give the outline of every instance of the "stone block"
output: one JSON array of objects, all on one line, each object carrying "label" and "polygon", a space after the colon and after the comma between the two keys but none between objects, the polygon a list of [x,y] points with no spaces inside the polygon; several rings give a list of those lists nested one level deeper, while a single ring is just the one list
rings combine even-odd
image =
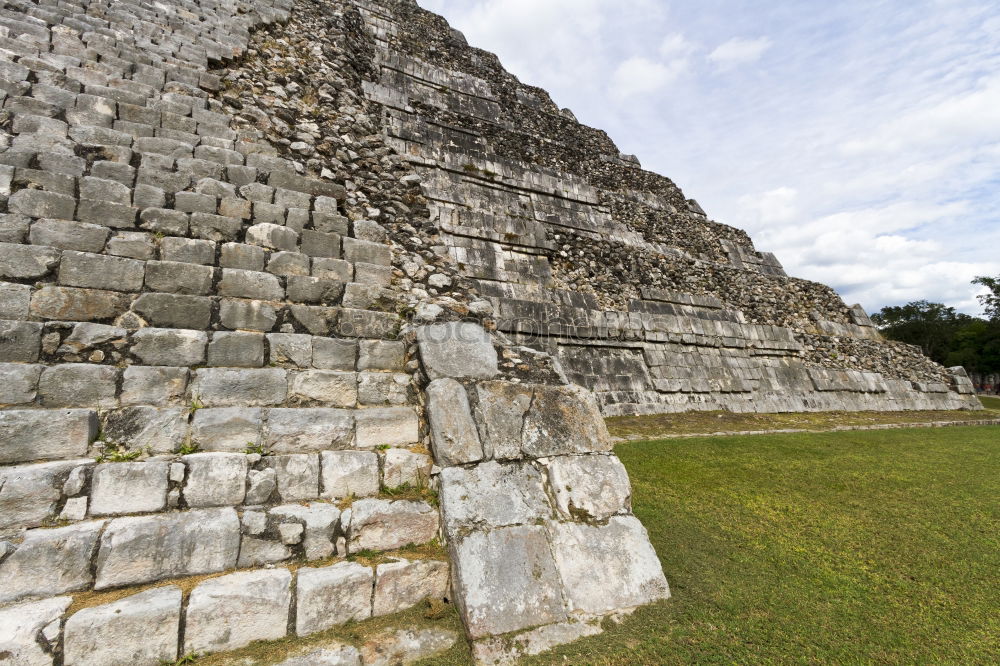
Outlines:
[{"label": "stone block", "polygon": [[0,322],[0,361],[27,362],[35,362],[39,359],[42,330],[42,325],[38,323],[6,320]]},{"label": "stone block", "polygon": [[181,589],[174,585],[145,591],[108,604],[80,610],[67,620],[64,635],[64,665],[69,666],[124,666],[128,665],[174,663],[178,657],[178,649],[182,595]]},{"label": "stone block", "polygon": [[179,262],[149,261],[146,266],[145,284],[147,289],[160,292],[190,295],[206,295],[211,293],[214,271],[212,267],[189,263]]},{"label": "stone block", "polygon": [[31,299],[30,310],[33,316],[45,319],[68,321],[95,321],[111,319],[123,313],[128,307],[128,299],[126,294],[108,291],[46,286],[34,292]]},{"label": "stone block", "polygon": [[430,542],[437,536],[439,521],[437,511],[425,502],[404,500],[394,501],[379,499],[361,499],[352,504],[349,524],[346,529],[349,551],[354,553],[364,550],[395,550],[411,544],[419,545]]},{"label": "stone block", "polygon": [[110,232],[108,228],[104,226],[79,222],[60,220],[42,219],[32,223],[29,238],[32,244],[82,252],[99,253],[103,251]]},{"label": "stone block", "polygon": [[387,488],[398,488],[405,485],[412,487],[428,487],[432,465],[431,458],[425,454],[417,453],[404,449],[387,449],[382,454],[382,485]]},{"label": "stone block", "polygon": [[355,369],[358,352],[358,341],[335,338],[312,337],[313,348],[313,367],[320,369],[351,371]]},{"label": "stone block", "polygon": [[191,213],[190,224],[190,232],[195,237],[217,242],[233,241],[237,239],[242,229],[242,219],[199,212]]},{"label": "stone block", "polygon": [[293,251],[281,251],[272,253],[267,263],[267,272],[280,276],[293,277],[310,276],[310,257]]},{"label": "stone block", "polygon": [[281,662],[276,666],[362,666],[362,656],[356,647],[345,645],[327,645],[327,647],[299,656],[292,657]]},{"label": "stone block", "polygon": [[374,577],[372,569],[353,562],[341,562],[324,568],[301,567],[298,574],[296,600],[296,635],[305,636],[351,621],[360,621],[372,617],[371,599]]},{"label": "stone block", "polygon": [[613,450],[613,444],[593,393],[579,386],[536,386],[531,408],[525,415],[522,438],[522,452],[529,457],[541,457],[579,453],[605,452]]},{"label": "stone block", "polygon": [[269,565],[290,559],[293,555],[293,551],[287,546],[275,540],[258,538],[249,536],[243,536],[238,565],[241,568],[257,567]]},{"label": "stone block", "polygon": [[37,279],[43,277],[55,268],[59,263],[61,255],[60,251],[52,248],[30,245],[24,245],[8,243],[0,243],[0,278],[9,279]]},{"label": "stone block", "polygon": [[556,564],[563,586],[568,609],[572,612],[591,614],[604,614],[618,610],[629,609],[668,598],[670,593],[660,562],[649,540],[646,530],[635,516],[617,516],[611,518],[606,525],[591,525],[580,523],[549,523],[548,528]]},{"label": "stone block", "polygon": [[490,379],[498,374],[498,358],[490,337],[481,326],[471,323],[454,322],[423,327],[418,330],[419,350],[424,367],[431,380],[443,378]]},{"label": "stone block", "polygon": [[138,211],[137,209],[127,205],[116,204],[110,202],[81,199],[77,208],[76,219],[86,223],[99,224],[113,228],[130,228],[134,227]]},{"label": "stone block", "polygon": [[343,260],[331,258],[313,258],[312,265],[312,275],[315,277],[337,281],[343,283],[347,283],[354,280],[354,273],[353,264]]},{"label": "stone block", "polygon": [[186,391],[189,371],[185,368],[171,367],[130,366],[123,371],[123,381],[120,399],[122,406],[148,405],[179,405],[183,401]]},{"label": "stone block", "polygon": [[321,453],[322,481],[322,498],[332,500],[343,499],[351,496],[358,497],[366,497],[378,494],[380,487],[379,459],[375,452],[347,450],[343,451],[325,451]]},{"label": "stone block", "polygon": [[284,298],[284,290],[279,279],[275,276],[268,273],[233,269],[222,269],[222,278],[217,287],[219,295],[230,297],[264,300],[280,300]]},{"label": "stone block", "polygon": [[167,328],[182,328],[200,330],[208,328],[211,322],[212,310],[212,299],[208,297],[194,296],[160,293],[144,293],[137,298],[133,305],[133,309],[147,319],[151,325]]},{"label": "stone block", "polygon": [[305,506],[297,504],[278,506],[270,510],[270,515],[284,521],[294,521],[304,526],[304,537],[302,541],[306,561],[313,561],[328,558],[335,553],[334,537],[340,521],[341,512],[335,505],[323,503],[311,503]]},{"label": "stone block", "polygon": [[21,190],[11,195],[8,201],[8,212],[15,214],[38,218],[48,218],[72,220],[76,209],[76,198],[69,196],[30,188]]},{"label": "stone block", "polygon": [[278,316],[275,307],[263,301],[227,299],[221,299],[220,308],[220,321],[227,328],[236,330],[243,329],[265,332],[271,331],[277,323]]},{"label": "stone block", "polygon": [[299,234],[292,229],[278,224],[265,223],[254,225],[248,228],[246,234],[246,243],[274,250],[296,251],[298,247]]},{"label": "stone block", "polygon": [[132,450],[147,450],[153,453],[174,453],[186,438],[188,413],[186,408],[165,408],[149,406],[135,406],[105,412],[102,416],[103,437],[107,441],[123,445]]},{"label": "stone block", "polygon": [[358,370],[368,370],[402,372],[405,368],[405,360],[406,348],[405,343],[398,341],[372,340],[359,340],[360,353],[358,361]]},{"label": "stone block", "polygon": [[226,243],[222,245],[219,264],[224,268],[254,271],[264,271],[266,251],[258,246],[236,243]]},{"label": "stone block", "polygon": [[411,401],[410,392],[412,379],[409,374],[397,373],[374,373],[364,372],[358,374],[358,400],[360,404],[368,406],[389,405],[405,405]]},{"label": "stone block", "polygon": [[190,393],[206,406],[220,407],[235,406],[261,406],[282,404],[287,394],[287,370],[275,368],[252,369],[206,368],[195,370]]},{"label": "stone block", "polygon": [[319,495],[319,475],[320,469],[318,456],[314,454],[298,454],[296,455],[277,455],[265,457],[262,462],[264,466],[275,470],[277,489],[281,499],[286,502],[317,499]]},{"label": "stone block", "polygon": [[80,353],[106,343],[122,343],[128,334],[127,330],[121,327],[90,323],[79,323],[74,326],[71,334],[64,339],[56,352],[61,353]]},{"label": "stone block", "polygon": [[143,262],[130,259],[94,254],[66,251],[63,255],[59,271],[59,282],[64,285],[85,288],[92,288],[116,291],[140,291],[143,285],[145,267]]},{"label": "stone block", "polygon": [[[9,214],[0,214],[0,242],[4,243],[19,244],[24,243],[29,231],[29,226],[31,222],[30,218],[22,216]],[[0,197],[9,191],[9,187],[4,187],[3,183],[10,177],[0,172]],[[47,243],[37,243],[30,241],[34,244],[39,245],[50,245]]]},{"label": "stone block", "polygon": [[[300,252],[311,257],[336,259],[341,257],[341,236],[337,234],[328,233],[312,230],[304,230],[301,235],[301,245]],[[346,241],[351,239],[343,239]]]},{"label": "stone block", "polygon": [[485,457],[476,426],[471,414],[468,397],[463,386],[453,379],[437,379],[426,388],[427,410],[435,459],[438,465],[445,467],[480,461]]},{"label": "stone block", "polygon": [[26,319],[29,315],[32,287],[27,285],[0,282],[0,319],[11,320]]},{"label": "stone block", "polygon": [[548,465],[549,485],[555,497],[557,509],[566,520],[602,521],[616,514],[630,509],[631,487],[627,472],[617,457],[610,455],[589,455],[585,456],[563,456],[554,458]]},{"label": "stone block", "polygon": [[395,339],[403,322],[399,315],[393,313],[343,308],[337,322],[336,333],[342,337],[351,338],[366,338]]},{"label": "stone block", "polygon": [[354,419],[352,411],[340,409],[318,408],[288,409],[269,409],[265,439],[265,448],[276,453],[299,453],[348,448],[352,444]]},{"label": "stone block", "polygon": [[216,245],[213,241],[196,239],[165,237],[160,241],[161,259],[165,261],[182,262],[203,265],[212,265],[215,260]]},{"label": "stone block", "polygon": [[311,368],[313,359],[312,336],[299,334],[269,333],[267,337],[269,352],[268,362],[272,365],[297,368]]},{"label": "stone block", "polygon": [[382,288],[376,285],[371,285],[355,283],[347,283],[343,296],[343,305],[345,308],[364,309],[375,309],[374,307],[383,296],[383,292]]},{"label": "stone block", "polygon": [[275,469],[271,468],[260,470],[250,470],[248,474],[248,486],[245,500],[245,504],[250,505],[264,504],[269,502],[273,494],[277,488],[277,475]]},{"label": "stone block", "polygon": [[102,536],[97,561],[95,589],[141,584],[173,577],[196,575],[224,571],[236,565],[240,544],[240,521],[234,509],[230,508],[192,510],[182,513],[118,518],[110,521]]},{"label": "stone block", "polygon": [[118,463],[99,464],[95,468],[93,475],[90,505],[90,514],[96,516],[103,516],[162,511],[166,506],[169,466],[167,462],[148,462]]},{"label": "stone block", "polygon": [[11,363],[0,363],[0,377],[4,377],[4,382],[0,386],[0,405],[21,405],[33,402],[37,393],[38,382],[43,366],[31,364]]},{"label": "stone block", "polygon": [[204,363],[206,358],[206,348],[208,344],[208,336],[205,332],[193,330],[171,329],[143,328],[133,334],[131,351],[146,366],[196,366]]},{"label": "stone block", "polygon": [[184,645],[183,652],[202,654],[238,649],[258,640],[275,640],[286,636],[291,598],[290,588],[292,573],[284,569],[240,572],[206,581],[195,587],[190,596],[185,617]]},{"label": "stone block", "polygon": [[215,214],[217,210],[217,200],[215,196],[193,192],[184,191],[175,193],[175,209],[183,212],[192,213],[198,212],[203,213]]},{"label": "stone block", "polygon": [[387,266],[391,265],[392,257],[391,250],[389,246],[379,243],[352,238],[345,238],[343,243],[344,249],[344,258],[353,263],[362,263]]},{"label": "stone block", "polygon": [[14,463],[38,460],[79,458],[85,456],[98,431],[97,412],[86,409],[59,409],[55,410],[10,410],[0,411],[0,463]]},{"label": "stone block", "polygon": [[358,389],[357,374],[352,372],[342,372],[323,370],[308,370],[292,374],[289,390],[289,397],[291,401],[300,402],[317,403],[337,407],[355,407],[358,401]]},{"label": "stone block", "polygon": [[60,528],[30,530],[24,534],[24,541],[0,563],[0,602],[11,602],[31,596],[46,597],[88,588],[93,581],[91,562],[104,521],[95,521]]},{"label": "stone block", "polygon": [[477,664],[494,665],[517,663],[526,657],[541,654],[559,646],[587,637],[601,634],[603,630],[600,624],[594,621],[578,620],[571,619],[566,622],[547,625],[516,634],[516,641],[512,641],[509,636],[499,636],[486,638],[473,644],[472,649],[474,658]]},{"label": "stone block", "polygon": [[264,363],[264,334],[245,332],[214,332],[208,348],[208,362],[209,366],[240,367],[262,367]]},{"label": "stone block", "polygon": [[533,400],[534,390],[533,386],[506,382],[480,382],[475,389],[477,395],[476,420],[485,456],[501,460],[516,460],[522,458],[522,433],[525,416]]},{"label": "stone block", "polygon": [[545,477],[532,463],[517,463],[501,464],[491,461],[471,468],[451,467],[442,470],[440,480],[442,515],[449,532],[480,526],[492,528],[522,524],[533,524],[553,516],[544,485]]},{"label": "stone block", "polygon": [[362,263],[355,264],[355,275],[354,279],[356,282],[374,285],[384,288],[388,288],[392,284],[393,270],[391,266],[384,266]]},{"label": "stone block", "polygon": [[338,308],[300,305],[291,305],[288,309],[294,319],[309,333],[315,336],[325,337],[330,334],[337,322],[341,312]]},{"label": "stone block", "polygon": [[0,609],[0,654],[10,666],[51,666],[54,662],[51,652],[45,649],[39,639],[43,631],[54,623],[60,623],[62,617],[73,601],[72,597],[65,596],[12,606]]},{"label": "stone block", "polygon": [[112,407],[116,405],[117,382],[120,371],[116,367],[85,364],[64,364],[45,368],[41,375],[38,387],[38,394],[41,405],[51,407]]},{"label": "stone block", "polygon": [[85,469],[94,462],[90,458],[71,461],[35,464],[0,468],[0,530],[11,528],[31,528],[40,526],[48,519],[55,515],[63,491],[64,483],[74,469]]},{"label": "stone block", "polygon": [[403,611],[410,608],[425,599],[443,600],[447,595],[449,572],[448,562],[433,560],[408,561],[403,559],[398,561],[377,565],[373,601],[373,615],[377,617]]},{"label": "stone block", "polygon": [[325,305],[333,305],[339,302],[344,292],[345,287],[343,283],[321,278],[292,275],[287,282],[287,297],[289,301],[300,303],[307,303]]},{"label": "stone block", "polygon": [[107,244],[106,254],[144,261],[150,260],[156,256],[157,248],[154,238],[151,234],[140,232],[125,232],[119,231],[110,238]]},{"label": "stone block", "polygon": [[209,408],[197,409],[192,416],[191,439],[204,449],[210,451],[241,452],[252,446],[258,446],[262,438],[263,411],[259,408],[233,407],[215,409]]},{"label": "stone block", "polygon": [[372,448],[380,446],[407,446],[419,442],[419,420],[416,413],[412,408],[404,407],[392,407],[388,408],[373,408],[356,411],[356,447],[361,448]]},{"label": "stone block", "polygon": [[194,508],[224,506],[235,506],[243,503],[246,493],[246,484],[249,465],[248,457],[241,453],[198,453],[181,457],[187,468],[187,478],[183,491],[183,496],[188,506]]}]

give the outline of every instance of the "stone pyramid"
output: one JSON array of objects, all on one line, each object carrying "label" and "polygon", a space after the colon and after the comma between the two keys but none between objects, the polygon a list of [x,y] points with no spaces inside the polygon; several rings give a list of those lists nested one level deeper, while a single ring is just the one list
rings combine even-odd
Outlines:
[{"label": "stone pyramid", "polygon": [[[26,665],[149,664],[244,647],[253,641],[312,635],[347,622],[397,613],[431,599],[454,601],[480,663],[506,663],[601,629],[602,621],[670,596],[660,561],[632,509],[628,476],[614,454],[602,415],[694,409],[771,410],[970,408],[976,404],[965,374],[937,367],[912,348],[882,341],[860,308],[848,308],[829,288],[786,277],[774,257],[757,252],[743,232],[712,222],[668,180],[645,171],[599,131],[587,128],[410,0],[9,0],[0,4],[0,451],[0,659]],[[333,663],[372,664],[388,657],[349,644],[321,658]]]}]

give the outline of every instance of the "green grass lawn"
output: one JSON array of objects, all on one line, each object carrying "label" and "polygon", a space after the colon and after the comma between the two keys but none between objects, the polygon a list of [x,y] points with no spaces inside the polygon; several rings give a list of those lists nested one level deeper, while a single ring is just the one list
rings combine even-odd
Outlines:
[{"label": "green grass lawn", "polygon": [[980,400],[985,408],[992,410],[1000,410],[1000,397],[992,397],[980,396]]},{"label": "green grass lawn", "polygon": [[[602,635],[573,644],[527,662],[534,664],[930,664],[988,664],[1000,660],[1000,429],[991,427],[713,438],[623,444],[617,449],[633,481],[635,511],[648,528],[673,590],[672,600],[642,610]],[[450,654],[424,664],[468,664],[467,647],[458,645]]]}]

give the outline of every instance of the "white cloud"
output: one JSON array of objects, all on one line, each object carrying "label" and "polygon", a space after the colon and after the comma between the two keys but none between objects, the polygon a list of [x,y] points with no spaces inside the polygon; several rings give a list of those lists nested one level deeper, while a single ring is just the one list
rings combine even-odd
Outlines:
[{"label": "white cloud", "polygon": [[615,98],[622,99],[636,95],[647,94],[658,91],[677,78],[686,69],[686,61],[682,59],[673,61],[667,64],[656,62],[640,56],[634,56],[622,62],[614,72],[610,86],[611,93]]},{"label": "white cloud", "polygon": [[771,48],[773,42],[767,37],[761,37],[756,39],[734,38],[727,41],[716,48],[708,55],[708,59],[722,69],[730,69],[737,66],[755,62],[761,58],[765,52]]}]

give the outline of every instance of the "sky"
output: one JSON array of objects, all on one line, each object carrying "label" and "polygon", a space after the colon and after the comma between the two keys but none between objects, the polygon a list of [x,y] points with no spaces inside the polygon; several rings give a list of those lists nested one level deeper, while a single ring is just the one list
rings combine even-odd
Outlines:
[{"label": "sky", "polygon": [[978,275],[1000,275],[1000,2],[989,0],[417,0],[421,6],[445,16],[475,46],[497,53],[508,70],[522,81],[546,89],[558,105],[570,108],[581,122],[605,130],[624,153],[637,154],[644,167],[670,177],[714,219],[749,231],[758,250],[775,252],[789,274],[833,285],[849,304],[860,302],[869,312],[919,299],[945,303],[972,315],[981,312],[971,280]]}]

